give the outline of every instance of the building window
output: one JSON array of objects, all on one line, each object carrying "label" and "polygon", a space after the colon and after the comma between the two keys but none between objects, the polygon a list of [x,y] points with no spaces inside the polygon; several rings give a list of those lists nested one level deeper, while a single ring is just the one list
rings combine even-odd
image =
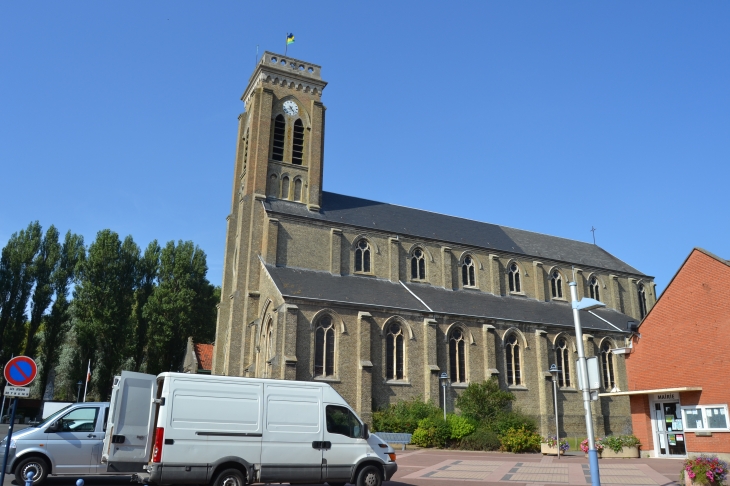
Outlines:
[{"label": "building window", "polygon": [[520,354],[519,343],[516,335],[513,333],[506,339],[506,349],[505,347],[507,370],[507,381],[508,385],[522,385],[520,359]]},{"label": "building window", "polygon": [[303,155],[304,133],[304,128],[301,120],[297,119],[294,124],[293,136],[292,157],[292,163],[298,165],[302,165]]},{"label": "building window", "polygon": [[684,428],[689,431],[723,431],[727,432],[730,428],[730,423],[728,419],[728,407],[726,403],[725,405],[702,405],[682,407],[684,418]]},{"label": "building window", "polygon": [[610,346],[608,342],[604,342],[601,348],[601,362],[603,374],[603,384],[605,390],[610,391],[615,388],[615,377],[613,355]]},{"label": "building window", "polygon": [[425,257],[424,252],[420,248],[416,248],[412,253],[411,262],[411,278],[414,279],[425,280],[426,276],[425,267]]},{"label": "building window", "polygon": [[363,238],[358,242],[357,247],[355,253],[355,271],[358,272],[371,273],[371,251],[369,243],[367,240]]},{"label": "building window", "polygon": [[320,319],[317,325],[315,333],[315,360],[314,373],[315,377],[333,377],[335,372],[335,337],[334,326],[332,317],[328,315],[324,315]]},{"label": "building window", "polygon": [[298,178],[294,180],[294,201],[301,201],[302,197],[302,180]]},{"label": "building window", "polygon": [[267,379],[270,375],[271,359],[273,356],[273,321],[270,317],[264,326],[260,341],[260,349],[263,362],[260,371],[260,376]]},{"label": "building window", "polygon": [[639,306],[640,318],[642,319],[645,317],[647,312],[646,295],[645,289],[643,284],[639,284],[638,289],[638,296]]},{"label": "building window", "polygon": [[552,297],[562,299],[563,297],[562,275],[556,270],[551,273],[550,281]]},{"label": "building window", "polygon": [[289,177],[284,176],[283,178],[282,176],[281,187],[281,198],[284,199],[289,199],[289,194],[290,184]]},{"label": "building window", "polygon": [[278,179],[276,174],[271,174],[269,177],[269,182],[267,194],[270,197],[277,197],[278,188],[277,179]]},{"label": "building window", "polygon": [[272,159],[278,161],[283,161],[284,150],[285,128],[285,121],[283,115],[278,115],[275,120],[274,127],[273,141],[272,152]]},{"label": "building window", "polygon": [[516,263],[512,263],[509,268],[509,286],[510,292],[517,292],[517,293],[521,292],[520,273],[519,267]]},{"label": "building window", "polygon": [[590,297],[593,299],[600,301],[600,292],[599,288],[600,286],[598,280],[595,276],[592,276],[589,281]]},{"label": "building window", "polygon": [[466,382],[465,355],[465,342],[463,330],[456,328],[451,333],[449,341],[450,374],[451,382],[454,383],[462,383]]},{"label": "building window", "polygon": [[404,338],[402,326],[396,322],[390,325],[386,338],[386,376],[388,380],[404,380]]},{"label": "building window", "polygon": [[559,370],[558,377],[558,384],[562,387],[570,387],[569,353],[566,339],[562,337],[558,339],[556,346],[556,363]]},{"label": "building window", "polygon": [[475,267],[474,262],[471,256],[467,255],[464,259],[462,266],[462,280],[464,286],[473,287],[475,286]]},{"label": "building window", "polygon": [[241,176],[242,177],[246,174],[248,157],[248,148],[249,144],[248,137],[249,130],[247,128],[243,141],[244,146],[243,155],[243,164]]}]

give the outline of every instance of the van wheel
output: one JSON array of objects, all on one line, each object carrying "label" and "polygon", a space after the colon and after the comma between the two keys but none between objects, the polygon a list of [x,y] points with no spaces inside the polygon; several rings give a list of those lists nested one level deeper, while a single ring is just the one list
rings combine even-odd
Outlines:
[{"label": "van wheel", "polygon": [[48,473],[48,464],[43,458],[35,456],[37,457],[29,457],[24,459],[19,462],[15,469],[14,475],[15,473],[16,482],[23,484],[26,482],[28,472],[33,472],[33,485],[39,485],[44,481]]},{"label": "van wheel", "polygon": [[357,479],[357,486],[381,486],[382,480],[381,472],[377,467],[373,466],[365,466],[360,472]]},{"label": "van wheel", "polygon": [[245,486],[246,484],[245,478],[242,472],[237,469],[231,468],[225,470],[218,474],[212,486]]}]

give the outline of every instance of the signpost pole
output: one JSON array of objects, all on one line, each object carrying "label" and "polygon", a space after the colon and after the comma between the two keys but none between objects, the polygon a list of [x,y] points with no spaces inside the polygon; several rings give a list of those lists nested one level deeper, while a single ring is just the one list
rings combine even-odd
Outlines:
[{"label": "signpost pole", "polygon": [[18,399],[16,396],[13,401],[12,409],[6,445],[2,468],[2,472],[0,476],[0,485],[4,484],[4,480],[6,472],[8,458],[11,440],[12,435],[13,431],[17,405]]}]

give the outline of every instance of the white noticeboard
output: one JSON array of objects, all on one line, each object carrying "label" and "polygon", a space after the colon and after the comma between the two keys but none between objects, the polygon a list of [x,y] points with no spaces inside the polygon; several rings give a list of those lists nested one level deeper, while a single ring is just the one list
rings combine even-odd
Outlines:
[{"label": "white noticeboard", "polygon": [[4,393],[5,397],[20,397],[25,398],[29,397],[30,392],[30,388],[26,387],[20,387],[16,386],[6,385]]},{"label": "white noticeboard", "polygon": [[588,386],[586,386],[579,360],[576,360],[576,368],[578,372],[578,382],[581,390],[599,390],[601,386],[600,380],[600,376],[597,357],[586,358],[586,362],[588,370]]}]

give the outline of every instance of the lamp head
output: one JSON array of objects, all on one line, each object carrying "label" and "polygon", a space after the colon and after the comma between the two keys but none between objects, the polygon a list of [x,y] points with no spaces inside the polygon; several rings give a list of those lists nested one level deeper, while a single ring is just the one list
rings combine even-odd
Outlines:
[{"label": "lamp head", "polygon": [[572,308],[575,309],[587,311],[598,309],[606,306],[606,304],[594,299],[590,298],[584,298],[579,301],[572,302]]},{"label": "lamp head", "polygon": [[559,370],[555,364],[552,364],[550,367],[549,372],[552,374],[553,378],[556,378],[559,372]]},{"label": "lamp head", "polygon": [[439,379],[441,386],[447,386],[449,383],[449,381],[447,373],[443,372],[442,372],[439,377]]}]

